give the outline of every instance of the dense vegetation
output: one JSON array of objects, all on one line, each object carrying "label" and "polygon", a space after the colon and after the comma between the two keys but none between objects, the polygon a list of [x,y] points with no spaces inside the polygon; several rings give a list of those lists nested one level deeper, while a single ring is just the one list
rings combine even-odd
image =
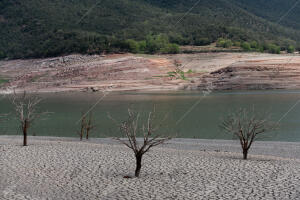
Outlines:
[{"label": "dense vegetation", "polygon": [[[299,17],[300,5],[296,6],[288,15],[283,15],[295,4],[296,0],[272,0],[272,2],[261,0],[201,0],[188,15],[184,15],[196,2],[196,0],[118,0],[111,1],[107,0],[98,1],[94,0],[38,0],[2,0],[0,4],[0,58],[48,57],[76,52],[81,53],[123,52],[144,53],[175,53],[179,51],[178,45],[205,45],[218,41],[218,45],[226,47],[232,45],[239,46],[248,51],[253,50],[265,51],[276,53],[281,50],[293,51],[300,48],[300,28]],[[227,40],[224,45],[219,43],[220,38]],[[281,16],[286,16],[281,20]]]},{"label": "dense vegetation", "polygon": [[261,44],[255,41],[249,42],[241,42],[237,41],[233,42],[229,39],[219,38],[216,44],[217,47],[229,48],[233,46],[240,47],[245,51],[267,52],[269,53],[276,54],[280,54],[281,50],[287,51],[289,53],[294,53],[295,49],[296,48],[292,45],[289,45],[285,47],[281,47],[275,44],[270,43],[266,43],[266,42]]}]

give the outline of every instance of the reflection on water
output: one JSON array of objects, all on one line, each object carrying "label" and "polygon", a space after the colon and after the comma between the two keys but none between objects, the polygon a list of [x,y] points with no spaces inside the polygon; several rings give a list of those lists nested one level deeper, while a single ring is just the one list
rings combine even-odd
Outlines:
[{"label": "reflection on water", "polygon": [[[119,121],[126,119],[128,107],[145,114],[153,108],[154,103],[156,106],[158,120],[166,114],[168,116],[162,131],[179,136],[177,137],[211,139],[232,139],[232,137],[222,133],[218,126],[222,118],[226,113],[239,107],[244,107],[255,106],[256,110],[270,111],[272,114],[272,119],[278,121],[300,98],[300,91],[254,91],[246,92],[243,91],[239,92],[220,92],[204,97],[201,92],[140,93],[111,93],[100,102],[93,110],[97,127],[97,131],[91,136],[98,137],[109,137],[118,135],[118,131],[111,120],[106,117],[108,113]],[[77,137],[78,122],[82,111],[86,110],[98,100],[103,95],[100,93],[62,93],[58,94],[46,94],[40,95],[45,99],[40,106],[40,110],[54,112],[46,120],[38,121],[34,126],[31,133],[41,136],[45,135],[52,136],[62,136]],[[300,141],[300,105],[297,105],[282,121],[280,129],[273,133],[268,135],[264,140],[289,141]],[[17,134],[16,122],[11,118],[9,121],[1,124],[2,134]],[[204,98],[180,123],[176,125],[176,123],[181,117],[199,98]],[[7,100],[0,101],[1,113],[12,112],[12,108]]]}]

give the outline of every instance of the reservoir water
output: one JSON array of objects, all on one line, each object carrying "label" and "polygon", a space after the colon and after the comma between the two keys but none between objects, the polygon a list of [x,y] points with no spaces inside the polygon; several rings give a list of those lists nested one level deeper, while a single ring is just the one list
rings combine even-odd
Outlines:
[{"label": "reservoir water", "polygon": [[[257,112],[265,111],[269,112],[273,121],[281,120],[280,128],[272,133],[266,134],[262,140],[300,142],[300,104],[291,109],[300,98],[300,91],[239,91],[235,92],[216,92],[204,97],[202,92],[163,92],[141,93],[130,92],[118,93],[110,93],[97,104],[93,109],[94,120],[97,126],[91,137],[108,137],[119,136],[119,132],[114,122],[107,117],[109,113],[112,117],[121,122],[127,118],[127,109],[130,108],[140,112],[142,117],[155,106],[156,110],[157,122],[166,116],[161,132],[168,133],[181,138],[224,139],[232,139],[232,136],[226,134],[220,130],[219,125],[222,119],[227,113],[242,107],[254,107]],[[31,135],[47,136],[78,137],[79,123],[77,123],[81,116],[81,112],[85,112],[100,99],[104,95],[101,93],[83,93],[67,92],[69,93],[46,94],[42,94],[43,100],[39,107],[39,110],[52,112],[52,114],[42,119],[35,122],[30,132]],[[10,113],[9,121],[0,122],[1,131],[0,134],[5,135],[11,135],[20,134],[16,120],[14,118],[12,106],[7,99],[0,100],[0,113]]]}]

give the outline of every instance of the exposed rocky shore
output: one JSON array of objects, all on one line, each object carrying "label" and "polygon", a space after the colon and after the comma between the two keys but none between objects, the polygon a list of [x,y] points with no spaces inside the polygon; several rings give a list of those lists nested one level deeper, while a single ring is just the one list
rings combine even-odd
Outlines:
[{"label": "exposed rocky shore", "polygon": [[[296,54],[274,55],[270,54],[248,53],[200,53],[196,54],[160,55],[135,55],[129,54],[103,55],[72,55],[54,58],[21,60],[0,61],[0,79],[10,80],[6,83],[1,83],[2,93],[7,89],[25,90],[45,92],[74,91],[88,91],[92,92],[105,91],[113,91],[136,90],[144,91],[161,90],[242,90],[275,89],[300,89],[300,56]],[[178,67],[185,72],[184,78],[180,77],[180,73],[173,76]]]}]

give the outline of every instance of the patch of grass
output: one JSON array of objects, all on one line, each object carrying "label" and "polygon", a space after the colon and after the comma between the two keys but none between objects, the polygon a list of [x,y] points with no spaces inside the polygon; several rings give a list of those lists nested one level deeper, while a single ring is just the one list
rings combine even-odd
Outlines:
[{"label": "patch of grass", "polygon": [[176,73],[177,74],[174,70],[174,72],[169,72],[167,73],[169,77],[176,77]]},{"label": "patch of grass", "polygon": [[177,69],[175,70],[177,71],[172,71],[167,73],[169,77],[176,78],[177,79],[188,80],[185,76],[185,72],[181,71],[183,70]]},{"label": "patch of grass", "polygon": [[195,72],[194,71],[190,69],[185,73],[191,74]]},{"label": "patch of grass", "polygon": [[8,82],[10,81],[8,79],[0,78],[0,86]]}]

